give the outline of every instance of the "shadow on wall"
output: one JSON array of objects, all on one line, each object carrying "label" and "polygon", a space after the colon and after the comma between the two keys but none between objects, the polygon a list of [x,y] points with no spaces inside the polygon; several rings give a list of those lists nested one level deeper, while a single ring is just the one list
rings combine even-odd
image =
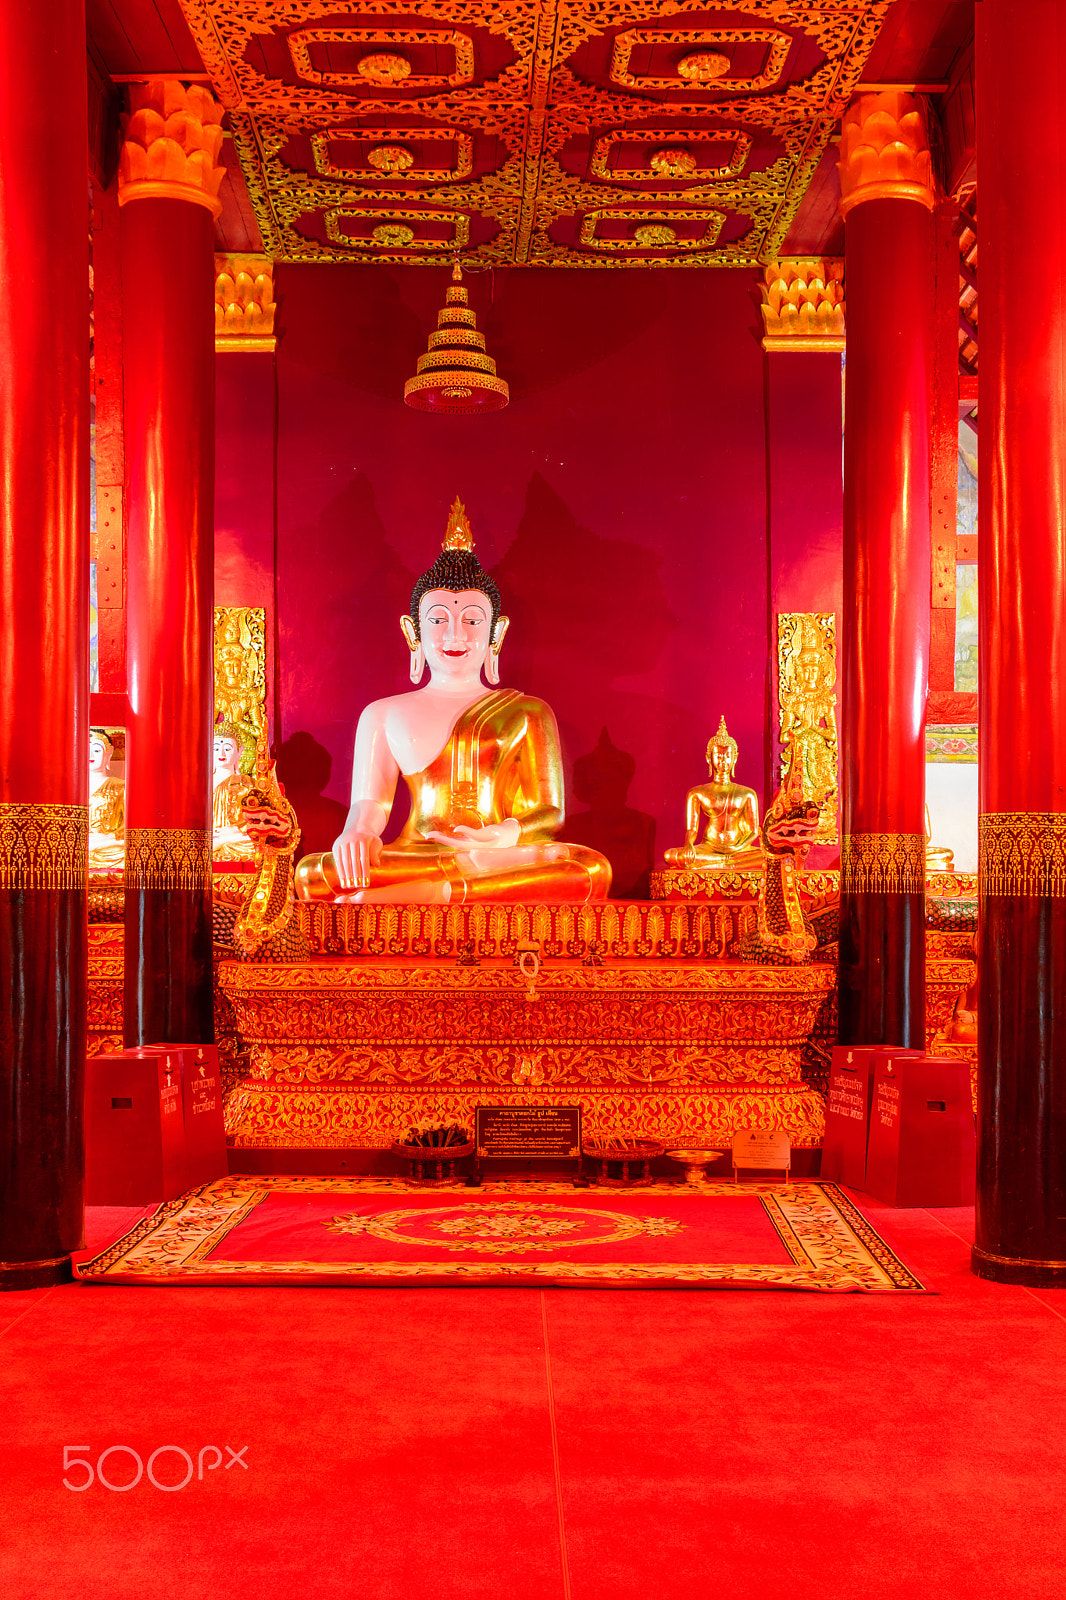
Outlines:
[{"label": "shadow on wall", "polygon": [[333,762],[329,751],[306,730],[290,735],[277,750],[277,775],[284,788],[286,796],[295,809],[301,832],[299,855],[328,851],[342,830],[347,816],[347,807],[339,801],[326,797],[323,792],[330,782]]},{"label": "shadow on wall", "polygon": [[611,898],[648,898],[650,886],[649,875],[655,863],[655,818],[625,805],[636,766],[634,756],[615,748],[605,725],[594,750],[574,761],[572,788],[573,797],[589,809],[569,815],[562,833],[567,841],[591,847],[607,857],[613,867]]}]

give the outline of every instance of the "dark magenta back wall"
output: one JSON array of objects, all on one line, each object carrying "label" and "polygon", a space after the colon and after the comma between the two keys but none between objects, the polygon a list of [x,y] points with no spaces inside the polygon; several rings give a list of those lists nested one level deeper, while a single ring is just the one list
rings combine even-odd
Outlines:
[{"label": "dark magenta back wall", "polygon": [[547,698],[558,717],[568,764],[595,747],[602,727],[636,763],[628,804],[656,818],[658,850],[681,840],[684,789],[704,777],[703,747],[723,710],[742,748],[738,777],[764,791],[769,657],[764,372],[754,274],[698,270],[592,272],[513,270],[467,275],[471,303],[513,397],[508,409],[489,417],[441,418],[409,411],[400,398],[445,296],[443,270],[281,266],[278,271],[278,549],[279,713],[281,738],[308,731],[334,758],[329,793],[345,799],[356,718],[367,700],[406,688],[407,653],[397,624],[415,578],[435,557],[455,493],[469,509],[480,556],[497,577],[512,624],[501,662],[502,681]]}]

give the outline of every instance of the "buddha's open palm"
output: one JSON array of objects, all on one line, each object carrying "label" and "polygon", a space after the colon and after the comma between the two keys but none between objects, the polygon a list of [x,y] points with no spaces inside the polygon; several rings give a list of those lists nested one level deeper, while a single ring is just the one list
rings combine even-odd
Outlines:
[{"label": "buddha's open palm", "polygon": [[458,850],[467,851],[471,850],[509,848],[516,845],[520,836],[520,827],[516,819],[511,818],[499,823],[491,824],[479,828],[462,825],[455,826],[451,832],[431,831],[426,834],[427,838]]}]

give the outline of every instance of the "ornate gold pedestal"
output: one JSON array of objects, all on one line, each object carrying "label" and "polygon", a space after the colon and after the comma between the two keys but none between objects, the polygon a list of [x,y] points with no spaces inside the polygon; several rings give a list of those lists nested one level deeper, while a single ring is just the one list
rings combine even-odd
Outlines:
[{"label": "ornate gold pedestal", "polygon": [[[727,1147],[738,1126],[782,1127],[796,1148],[813,1148],[821,1142],[829,1047],[835,1035],[836,966],[766,967],[731,959],[755,906],[740,898],[712,903],[609,902],[594,908],[505,905],[450,910],[434,907],[298,907],[299,925],[315,958],[290,963],[221,959],[216,966],[216,1016],[232,1141],[243,1149],[385,1148],[419,1120],[472,1123],[476,1104],[581,1104],[585,1138],[655,1138],[671,1148]],[[122,920],[96,921],[90,927],[90,1051],[120,1047],[122,1031]],[[927,934],[927,1039],[944,1032],[960,995],[974,979],[970,933]],[[513,964],[519,944],[538,943],[545,958],[533,985]],[[93,917],[121,918],[120,894],[93,899]]]},{"label": "ornate gold pedestal", "polygon": [[823,1101],[800,1077],[800,1054],[836,976],[830,965],[778,970],[732,963],[629,961],[597,970],[575,962],[545,963],[530,1001],[525,981],[509,962],[466,969],[455,964],[358,961],[267,965],[221,962],[217,978],[253,1067],[228,1101],[227,1128],[238,1147],[387,1146],[415,1120],[471,1122],[480,1104],[581,1104],[585,1138],[654,1137],[674,1144],[712,1138],[728,1143],[734,1127],[784,1127],[799,1148],[821,1143]]}]

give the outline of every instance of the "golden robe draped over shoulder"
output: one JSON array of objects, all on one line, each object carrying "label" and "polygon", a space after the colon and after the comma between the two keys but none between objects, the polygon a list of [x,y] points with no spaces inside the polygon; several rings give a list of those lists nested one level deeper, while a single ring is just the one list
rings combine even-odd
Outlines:
[{"label": "golden robe draped over shoulder", "polygon": [[[450,884],[452,904],[475,898],[582,902],[607,898],[612,870],[605,858],[589,848],[555,841],[565,805],[562,763],[555,717],[544,702],[515,690],[493,690],[462,712],[444,748],[425,769],[405,776],[411,800],[410,814],[398,838],[382,850],[379,862],[370,872],[370,888],[378,889],[413,881],[440,880]],[[520,843],[511,849],[456,849],[426,837],[432,831],[451,833],[457,826],[482,827],[512,819],[519,821]],[[332,854],[305,857],[297,870],[298,894],[305,899],[332,899],[341,889]]]}]

